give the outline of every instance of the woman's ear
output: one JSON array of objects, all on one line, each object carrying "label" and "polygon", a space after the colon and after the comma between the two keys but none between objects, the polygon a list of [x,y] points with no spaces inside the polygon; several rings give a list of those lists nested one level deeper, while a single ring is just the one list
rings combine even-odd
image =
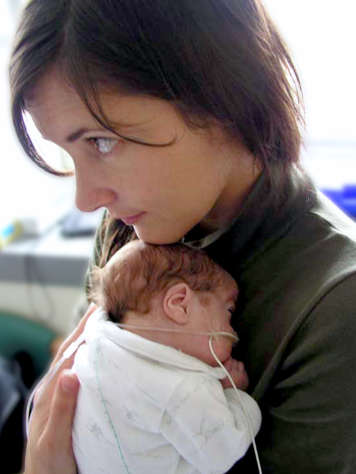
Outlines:
[{"label": "woman's ear", "polygon": [[186,283],[181,282],[175,284],[167,290],[163,298],[163,310],[166,316],[178,324],[184,325],[189,321],[190,305],[192,304],[193,292],[190,288]]}]

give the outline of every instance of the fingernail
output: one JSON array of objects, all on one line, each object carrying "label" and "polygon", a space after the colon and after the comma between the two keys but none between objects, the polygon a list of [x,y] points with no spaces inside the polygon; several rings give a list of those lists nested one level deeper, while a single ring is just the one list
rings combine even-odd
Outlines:
[{"label": "fingernail", "polygon": [[75,374],[71,372],[67,372],[62,374],[60,382],[62,388],[64,392],[69,393],[75,393],[79,385],[79,382]]}]

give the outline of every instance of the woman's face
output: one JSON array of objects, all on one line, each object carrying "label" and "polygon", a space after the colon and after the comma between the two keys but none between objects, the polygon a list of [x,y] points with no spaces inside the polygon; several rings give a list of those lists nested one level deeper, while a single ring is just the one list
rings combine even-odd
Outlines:
[{"label": "woman's face", "polygon": [[68,152],[74,161],[76,184],[76,206],[83,211],[91,211],[101,207],[107,208],[111,215],[133,226],[139,238],[147,242],[160,244],[176,242],[199,222],[208,228],[216,228],[228,222],[234,215],[258,174],[253,157],[240,145],[226,141],[217,126],[208,130],[190,129],[169,102],[150,97],[128,96],[106,93],[101,94],[101,104],[106,115],[114,125],[121,138],[101,126],[90,113],[77,94],[54,69],[40,80],[27,102],[27,108],[43,137],[55,143]]}]

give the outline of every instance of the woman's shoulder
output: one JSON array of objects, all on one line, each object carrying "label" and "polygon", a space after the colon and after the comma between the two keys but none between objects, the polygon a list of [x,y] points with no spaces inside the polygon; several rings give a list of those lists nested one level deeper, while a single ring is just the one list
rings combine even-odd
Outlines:
[{"label": "woman's shoulder", "polygon": [[321,192],[317,192],[317,199],[315,205],[311,208],[310,213],[319,224],[328,229],[328,231],[337,235],[342,235],[352,242],[356,244],[356,221],[354,220],[343,212]]},{"label": "woman's shoulder", "polygon": [[316,191],[312,205],[301,212],[295,217],[296,211],[292,208],[284,224],[267,235],[264,241],[259,239],[260,247],[255,246],[255,252],[246,259],[246,269],[251,265],[256,272],[256,267],[269,271],[271,276],[277,272],[290,280],[296,280],[305,279],[309,274],[313,279],[319,274],[318,283],[329,281],[334,284],[336,280],[344,277],[346,273],[356,272],[356,222],[344,213],[324,195],[320,191]]},{"label": "woman's shoulder", "polygon": [[283,253],[283,249],[291,249],[294,254],[292,258],[296,269],[304,269],[305,273],[314,276],[318,275],[319,286],[325,289],[336,284],[352,274],[356,273],[356,223],[318,190],[315,202],[308,212],[294,223],[285,237],[285,242],[281,241],[275,250]]}]

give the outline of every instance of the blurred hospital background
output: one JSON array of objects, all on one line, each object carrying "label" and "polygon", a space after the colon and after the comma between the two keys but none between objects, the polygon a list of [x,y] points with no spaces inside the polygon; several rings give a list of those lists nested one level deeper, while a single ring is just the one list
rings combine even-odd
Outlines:
[{"label": "blurred hospital background", "polygon": [[[21,469],[21,453],[23,448],[22,417],[24,402],[30,388],[47,366],[57,338],[69,332],[83,307],[84,296],[83,283],[86,267],[91,254],[93,231],[100,218],[100,213],[88,214],[78,212],[73,207],[74,183],[72,178],[58,178],[47,175],[35,167],[25,156],[15,138],[10,119],[7,71],[9,52],[19,11],[25,0],[0,0],[0,141],[1,147],[0,206],[0,451],[2,462],[1,473],[13,474]],[[356,125],[355,121],[356,95],[355,28],[356,0],[265,0],[266,5],[285,38],[296,64],[304,88],[307,124],[303,161],[317,185],[351,216],[356,219]],[[53,161],[65,162],[65,157],[54,145],[41,144]]]}]

